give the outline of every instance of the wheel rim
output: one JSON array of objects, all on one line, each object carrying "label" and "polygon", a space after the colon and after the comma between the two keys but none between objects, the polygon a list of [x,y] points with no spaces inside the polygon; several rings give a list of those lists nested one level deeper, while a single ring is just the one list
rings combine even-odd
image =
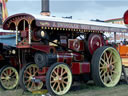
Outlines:
[{"label": "wheel rim", "polygon": [[38,75],[38,70],[39,70],[37,66],[35,64],[31,64],[33,65],[30,65],[25,69],[24,74],[23,81],[25,85],[25,88],[26,86],[27,90],[33,92],[31,91],[40,90],[42,88],[43,84],[43,82],[36,83],[32,81],[33,77]]},{"label": "wheel rim", "polygon": [[118,82],[120,78],[121,74],[122,67],[121,64],[121,60],[119,55],[117,51],[113,48],[110,47],[105,50],[104,51],[101,56],[100,58],[99,65],[99,72],[100,70],[99,74],[101,79],[103,83],[106,87],[111,87],[115,86]]},{"label": "wheel rim", "polygon": [[62,94],[68,93],[66,92],[70,89],[72,82],[72,75],[70,70],[66,65],[62,64],[61,64],[57,66],[56,66],[51,73],[50,80],[50,84],[51,88],[55,94],[60,95],[64,95]]},{"label": "wheel rim", "polygon": [[1,77],[0,75],[1,79],[1,82],[0,82],[5,89],[12,89],[16,87],[18,83],[19,79],[19,77],[18,73],[16,69],[12,67],[6,67],[1,73]]}]

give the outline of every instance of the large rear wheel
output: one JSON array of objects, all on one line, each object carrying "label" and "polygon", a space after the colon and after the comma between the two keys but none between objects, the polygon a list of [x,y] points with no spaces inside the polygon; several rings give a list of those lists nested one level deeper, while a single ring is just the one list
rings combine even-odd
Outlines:
[{"label": "large rear wheel", "polygon": [[3,66],[0,70],[0,85],[3,89],[8,90],[14,89],[18,84],[19,80],[19,76],[17,71],[14,67],[7,65],[5,66]]},{"label": "large rear wheel", "polygon": [[92,77],[94,81],[96,84],[97,85],[107,87],[113,87],[119,82],[122,70],[122,68],[121,59],[119,54],[115,48],[111,47],[104,46],[104,47],[99,48],[95,51],[93,55],[91,64],[92,70]]},{"label": "large rear wheel", "polygon": [[33,82],[32,78],[33,80],[34,78],[34,76],[38,76],[38,71],[39,69],[36,64],[28,64],[24,66],[20,72],[20,85],[24,91],[25,90],[30,91],[30,92],[40,90],[43,86],[43,82],[38,82],[40,83]]},{"label": "large rear wheel", "polygon": [[71,86],[72,82],[72,74],[70,69],[66,64],[62,63],[56,63],[52,65],[49,69],[46,75],[46,86],[49,92],[52,96],[61,95],[62,95],[66,94],[69,90]]}]

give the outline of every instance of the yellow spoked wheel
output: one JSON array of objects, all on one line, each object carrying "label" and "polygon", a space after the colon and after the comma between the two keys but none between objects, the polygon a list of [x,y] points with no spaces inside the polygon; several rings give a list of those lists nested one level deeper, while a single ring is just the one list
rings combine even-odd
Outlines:
[{"label": "yellow spoked wheel", "polygon": [[66,94],[69,90],[71,86],[72,82],[72,74],[70,69],[66,64],[62,63],[56,63],[52,65],[49,69],[46,76],[46,86],[50,94],[54,96],[55,94],[55,96],[57,95],[61,95]]},{"label": "yellow spoked wheel", "polygon": [[17,71],[14,67],[6,65],[7,66],[2,67],[0,71],[0,84],[3,89],[8,90],[14,89],[18,84],[19,80],[19,76]]},{"label": "yellow spoked wheel", "polygon": [[34,91],[40,90],[43,86],[43,82],[38,82],[38,83],[33,81],[34,77],[34,76],[38,76],[38,71],[39,69],[36,64],[27,64],[29,65],[25,65],[20,72],[20,85],[23,90],[26,90],[31,92]]},{"label": "yellow spoked wheel", "polygon": [[96,50],[97,51],[93,54],[92,61],[92,75],[93,79],[97,86],[98,85],[108,87],[113,87],[119,82],[122,70],[122,66],[121,59],[119,54],[115,48],[111,47],[103,46],[105,47],[102,47]]}]

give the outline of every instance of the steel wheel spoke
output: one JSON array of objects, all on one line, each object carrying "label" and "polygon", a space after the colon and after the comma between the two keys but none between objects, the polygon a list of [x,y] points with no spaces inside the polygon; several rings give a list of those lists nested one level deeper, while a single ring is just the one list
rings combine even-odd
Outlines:
[{"label": "steel wheel spoke", "polygon": [[53,79],[57,76],[53,76],[53,74],[51,76]]},{"label": "steel wheel spoke", "polygon": [[105,69],[104,65],[103,67],[100,67],[100,69]]},{"label": "steel wheel spoke", "polygon": [[58,74],[55,70],[53,73],[55,73],[56,76],[58,76]]},{"label": "steel wheel spoke", "polygon": [[107,83],[107,79],[105,75],[104,80],[104,82]]},{"label": "steel wheel spoke", "polygon": [[109,74],[108,72],[107,75],[110,81],[112,81],[112,79],[110,75]]},{"label": "steel wheel spoke", "polygon": [[63,80],[68,79],[67,75],[66,77],[63,78]]},{"label": "steel wheel spoke", "polygon": [[9,74],[8,73],[8,70],[5,71],[8,77]]},{"label": "steel wheel spoke", "polygon": [[28,68],[29,72],[32,73],[30,68]]},{"label": "steel wheel spoke", "polygon": [[32,74],[30,72],[26,71],[25,73],[26,73],[31,76]]},{"label": "steel wheel spoke", "polygon": [[37,69],[36,72],[35,70],[33,75],[35,76],[38,71]]},{"label": "steel wheel spoke", "polygon": [[111,55],[110,60],[110,64],[112,64],[113,57]]},{"label": "steel wheel spoke", "polygon": [[57,86],[56,91],[58,91],[59,87],[59,83],[57,83]]},{"label": "steel wheel spoke", "polygon": [[110,51],[109,58],[109,60],[112,56],[112,51]]},{"label": "steel wheel spoke", "polygon": [[[109,51],[110,52],[109,57],[107,51],[106,52],[104,52],[103,58],[101,57],[101,59],[100,60],[102,60],[100,61],[100,65],[102,65],[102,67],[100,67],[100,74],[103,79],[103,81],[107,84],[109,79],[111,83],[112,82],[112,79],[111,77],[110,74],[109,74],[110,72],[107,72],[108,69],[107,69],[107,66],[111,66],[110,64],[116,63],[115,62],[112,62],[112,59],[113,57],[112,57],[112,51]],[[105,66],[103,66],[104,64],[107,65],[106,67]],[[101,61],[103,62],[102,64]],[[105,60],[107,60],[107,62]],[[113,71],[113,68],[112,68]],[[103,63],[105,63],[103,64]],[[103,71],[103,70],[105,70]],[[106,77],[106,76],[108,76]],[[108,65],[109,64],[109,65]],[[113,66],[112,66],[113,67]],[[105,71],[106,70],[106,71]],[[112,75],[112,74],[111,74]]]},{"label": "steel wheel spoke", "polygon": [[55,83],[51,86],[54,88],[57,83],[58,82],[53,82]]},{"label": "steel wheel spoke", "polygon": [[107,64],[109,64],[109,58],[107,52],[105,54],[107,60]]},{"label": "steel wheel spoke", "polygon": [[60,76],[62,76],[68,72],[64,71],[62,75]]},{"label": "steel wheel spoke", "polygon": [[8,76],[10,76],[11,72],[11,70],[10,69],[6,70],[8,71]]},{"label": "steel wheel spoke", "polygon": [[104,65],[100,60],[100,65],[103,66]]},{"label": "steel wheel spoke", "polygon": [[61,68],[61,77],[63,73],[63,68]]},{"label": "steel wheel spoke", "polygon": [[26,79],[29,79],[30,76],[25,76]]},{"label": "steel wheel spoke", "polygon": [[4,79],[5,81],[6,77],[1,77],[2,81]]},{"label": "steel wheel spoke", "polygon": [[65,87],[63,81],[61,84],[62,84],[63,90]]},{"label": "steel wheel spoke", "polygon": [[30,81],[30,80],[26,80],[25,83],[31,82]]},{"label": "steel wheel spoke", "polygon": [[9,76],[12,76],[10,75],[14,74],[16,73],[12,71]]},{"label": "steel wheel spoke", "polygon": [[114,61],[110,63],[112,64],[113,65],[118,61]]},{"label": "steel wheel spoke", "polygon": [[104,62],[103,66],[104,64],[107,65],[107,64],[105,60],[101,58],[101,62],[102,60]]},{"label": "steel wheel spoke", "polygon": [[101,76],[102,78],[104,75],[104,78],[106,73],[105,70]]},{"label": "steel wheel spoke", "polygon": [[3,72],[3,75],[7,76],[7,73]]},{"label": "steel wheel spoke", "polygon": [[60,92],[61,90],[60,85],[60,81],[58,84],[58,88]]},{"label": "steel wheel spoke", "polygon": [[100,74],[105,71],[101,70],[100,69]]},{"label": "steel wheel spoke", "polygon": [[68,83],[66,81],[62,80],[63,83],[67,85]]},{"label": "steel wheel spoke", "polygon": [[33,66],[33,71],[35,75],[36,71],[36,70]]},{"label": "steel wheel spoke", "polygon": [[34,87],[34,82],[32,82],[32,84],[30,88],[31,89],[35,88]]},{"label": "steel wheel spoke", "polygon": [[54,80],[50,82],[52,83],[56,82],[54,81]]},{"label": "steel wheel spoke", "polygon": [[11,77],[14,78],[12,77],[16,77],[16,75],[14,73]]},{"label": "steel wheel spoke", "polygon": [[57,74],[59,74],[59,66],[57,69]]},{"label": "steel wheel spoke", "polygon": [[103,55],[104,58],[102,59],[105,60],[106,59],[105,56],[106,51]]},{"label": "steel wheel spoke", "polygon": [[31,82],[30,80],[27,84],[27,87],[28,89]]},{"label": "steel wheel spoke", "polygon": [[117,76],[118,74],[118,72],[117,72],[113,70],[112,73],[116,74]]}]

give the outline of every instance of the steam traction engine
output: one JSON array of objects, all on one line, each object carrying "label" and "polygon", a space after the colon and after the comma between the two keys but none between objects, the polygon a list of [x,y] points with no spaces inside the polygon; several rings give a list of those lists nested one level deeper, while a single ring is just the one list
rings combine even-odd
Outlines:
[{"label": "steam traction engine", "polygon": [[29,91],[38,90],[42,88],[45,83],[50,94],[55,95],[62,95],[68,92],[72,84],[72,80],[82,80],[86,82],[92,78],[96,84],[96,85],[108,87],[112,87],[116,85],[120,79],[121,74],[122,70],[122,66],[120,56],[116,49],[110,46],[107,46],[106,41],[104,38],[104,32],[127,32],[128,30],[125,26],[119,26],[101,23],[82,21],[77,21],[66,19],[57,18],[53,17],[38,16],[22,13],[24,14],[18,14],[11,16],[7,18],[2,27],[7,30],[16,30],[16,45],[20,63],[20,67],[23,69],[20,72],[20,84],[23,89]]},{"label": "steam traction engine", "polygon": [[17,55],[16,50],[16,48],[8,45],[3,45],[1,42],[0,44],[0,85],[2,89],[8,90],[13,89],[18,85],[19,79],[18,70],[19,68],[17,62],[18,59],[16,53]]},{"label": "steam traction engine", "polygon": [[18,84],[19,80],[18,70],[19,68],[18,63],[17,59],[18,61],[15,43],[15,32],[13,32],[9,30],[10,31],[6,30],[3,30],[2,25],[3,21],[8,17],[8,13],[7,11],[6,4],[8,0],[0,0],[0,86],[2,89],[6,89],[6,90],[10,89],[14,89]]}]

